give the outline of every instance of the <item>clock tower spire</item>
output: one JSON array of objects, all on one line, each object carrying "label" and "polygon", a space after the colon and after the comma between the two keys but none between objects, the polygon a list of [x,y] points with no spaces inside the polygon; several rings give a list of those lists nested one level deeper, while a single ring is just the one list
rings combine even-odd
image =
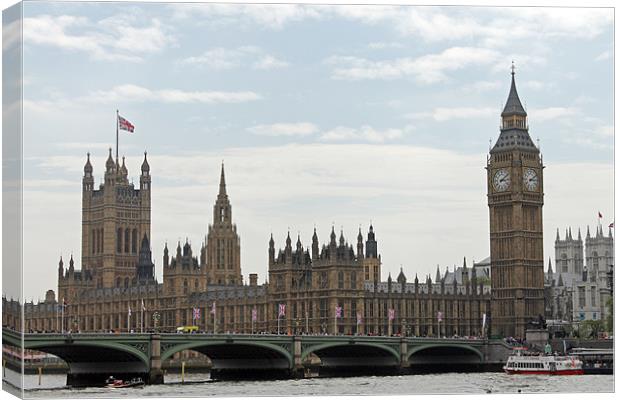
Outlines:
[{"label": "clock tower spire", "polygon": [[511,85],[507,101],[501,114],[502,122],[498,139],[490,151],[487,162],[488,192],[488,200],[490,225],[491,283],[492,290],[491,311],[491,326],[493,334],[525,338],[525,330],[529,321],[538,319],[539,315],[544,315],[544,270],[542,217],[543,195],[543,168],[540,152],[530,137],[526,112],[517,93],[513,62]]}]

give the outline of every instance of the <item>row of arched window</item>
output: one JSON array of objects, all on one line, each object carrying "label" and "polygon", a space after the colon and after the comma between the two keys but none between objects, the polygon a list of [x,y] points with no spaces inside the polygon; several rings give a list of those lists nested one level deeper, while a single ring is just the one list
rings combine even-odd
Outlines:
[{"label": "row of arched window", "polygon": [[130,230],[129,228],[118,228],[116,238],[116,253],[126,253],[137,254],[137,239],[138,241],[137,229]]}]

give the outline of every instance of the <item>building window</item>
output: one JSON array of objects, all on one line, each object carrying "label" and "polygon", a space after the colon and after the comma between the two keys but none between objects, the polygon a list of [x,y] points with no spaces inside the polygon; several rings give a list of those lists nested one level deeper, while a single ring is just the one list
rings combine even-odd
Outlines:
[{"label": "building window", "polygon": [[122,249],[122,229],[120,228],[118,228],[117,233],[117,244],[116,249],[117,253],[121,253]]},{"label": "building window", "polygon": [[591,289],[591,304],[592,306],[596,306],[596,286],[592,286]]},{"label": "building window", "polygon": [[132,231],[131,251],[134,255],[137,251],[137,231],[138,230],[134,229]]},{"label": "building window", "polygon": [[585,287],[579,287],[578,289],[579,297],[578,295],[579,307],[581,308],[585,307]]},{"label": "building window", "polygon": [[124,243],[124,251],[125,253],[129,253],[130,247],[130,232],[129,228],[126,228],[125,230]]},{"label": "building window", "polygon": [[370,280],[369,271],[369,267],[367,266],[365,266],[365,279],[366,281]]},{"label": "building window", "polygon": [[356,272],[351,272],[350,281],[350,287],[351,289],[355,289],[356,287],[356,281],[357,279]]},{"label": "building window", "polygon": [[339,289],[343,289],[344,287],[344,272],[340,271],[338,273],[338,287]]},{"label": "building window", "polygon": [[187,279],[185,279],[183,285],[183,293],[186,294],[188,293],[188,283]]}]

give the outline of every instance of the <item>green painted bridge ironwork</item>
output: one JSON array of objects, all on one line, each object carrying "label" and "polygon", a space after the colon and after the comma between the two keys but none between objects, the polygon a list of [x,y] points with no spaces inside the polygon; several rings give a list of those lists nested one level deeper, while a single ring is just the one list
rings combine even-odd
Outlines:
[{"label": "green painted bridge ironwork", "polygon": [[207,355],[212,363],[212,374],[219,371],[276,370],[282,371],[293,377],[303,376],[312,367],[319,370],[326,368],[365,367],[384,368],[402,372],[427,365],[465,365],[483,368],[496,368],[504,363],[512,348],[500,340],[449,338],[362,336],[300,335],[193,334],[155,333],[110,334],[96,333],[62,334],[34,333],[23,334],[3,328],[3,344],[37,350],[56,355],[67,362],[69,367],[68,384],[97,379],[109,375],[141,376],[150,383],[163,383],[163,376],[161,368],[162,362],[185,350],[192,350]]}]

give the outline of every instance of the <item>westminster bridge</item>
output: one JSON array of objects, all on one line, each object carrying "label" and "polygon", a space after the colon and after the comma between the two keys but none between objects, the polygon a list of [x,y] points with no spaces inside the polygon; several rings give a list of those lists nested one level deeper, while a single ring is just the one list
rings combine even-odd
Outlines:
[{"label": "westminster bridge", "polygon": [[[256,335],[236,334],[193,334],[137,333],[125,334],[83,333],[75,334],[29,333],[23,335],[23,345],[25,349],[32,349],[56,355],[68,364],[67,385],[78,385],[100,383],[111,374],[118,378],[139,376],[151,384],[163,383],[162,362],[184,350],[192,350],[206,355],[211,361],[211,376],[215,378],[238,374],[242,376],[260,376],[267,373],[274,373],[281,377],[303,377],[327,371],[355,371],[366,368],[381,372],[406,374],[418,370],[457,368],[472,370],[498,370],[505,362],[512,348],[500,339],[482,339],[407,337],[305,335],[297,336],[260,334]],[[22,334],[4,327],[2,338],[3,343],[21,348]]]}]

